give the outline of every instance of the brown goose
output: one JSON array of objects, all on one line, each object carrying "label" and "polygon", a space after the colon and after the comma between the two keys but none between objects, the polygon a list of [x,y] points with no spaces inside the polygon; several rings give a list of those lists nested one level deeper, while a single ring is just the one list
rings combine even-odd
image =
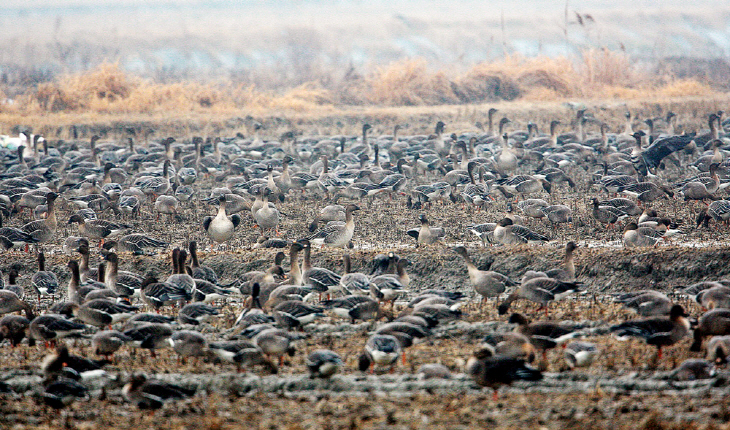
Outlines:
[{"label": "brown goose", "polygon": [[[10,315],[6,315],[0,318],[0,343],[4,339],[8,339],[12,348],[20,344],[25,336],[30,324],[30,320],[29,319],[19,315],[12,314]],[[33,346],[31,341],[28,346]]]},{"label": "brown goose", "polygon": [[500,315],[505,315],[513,301],[520,299],[525,299],[540,304],[540,309],[544,309],[547,316],[547,307],[550,301],[559,300],[572,293],[581,291],[581,283],[575,283],[565,282],[550,278],[545,277],[541,278],[534,278],[524,282],[503,301],[498,307],[498,311]]},{"label": "brown goose", "polygon": [[32,237],[36,242],[43,243],[53,241],[57,227],[57,219],[55,213],[55,201],[59,195],[54,192],[46,194],[47,205],[48,209],[46,218],[41,220],[32,221],[24,225],[21,230]]},{"label": "brown goose", "polygon": [[721,336],[730,335],[730,309],[713,309],[702,315],[698,320],[697,326],[694,329],[694,341],[690,348],[691,351],[700,351],[704,337],[709,336]]},{"label": "brown goose", "polygon": [[453,250],[463,257],[467,266],[468,273],[471,285],[478,294],[485,298],[497,297],[509,287],[517,285],[517,283],[508,277],[497,272],[477,269],[471,260],[465,247],[459,246]]},{"label": "brown goose", "polygon": [[669,319],[660,317],[629,321],[613,326],[609,329],[619,338],[634,337],[639,337],[645,340],[647,344],[656,346],[658,351],[657,358],[661,358],[662,354],[662,348],[666,346],[670,346],[684,338],[689,332],[690,324],[686,317],[688,316],[681,305],[674,305],[670,311]]},{"label": "brown goose", "polygon": [[509,385],[518,380],[535,381],[541,380],[543,376],[541,372],[525,365],[524,361],[520,359],[510,357],[495,355],[493,350],[489,347],[478,349],[468,360],[466,366],[466,372],[479,386],[494,388],[493,399],[496,401],[498,397],[498,389],[504,385]]}]

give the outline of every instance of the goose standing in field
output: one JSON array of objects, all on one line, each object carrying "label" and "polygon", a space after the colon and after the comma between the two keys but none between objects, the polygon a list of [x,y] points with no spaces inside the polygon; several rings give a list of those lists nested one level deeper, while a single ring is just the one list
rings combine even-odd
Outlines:
[{"label": "goose standing in field", "polygon": [[92,336],[91,345],[93,350],[96,355],[102,355],[109,359],[127,342],[133,340],[117,330],[105,330],[103,331],[99,331]]},{"label": "goose standing in field", "polygon": [[264,232],[267,230],[275,230],[278,236],[278,226],[281,219],[281,215],[274,203],[267,201],[272,192],[267,186],[263,192],[263,205],[254,215],[254,219],[259,227]]},{"label": "goose standing in field", "polygon": [[38,295],[38,300],[40,305],[41,297],[46,295],[53,296],[60,285],[54,272],[45,270],[45,256],[43,252],[39,252],[37,257],[39,269],[33,276],[30,283]]},{"label": "goose standing in field", "polygon": [[445,235],[444,229],[439,227],[431,227],[428,220],[424,214],[419,214],[419,221],[421,222],[421,226],[418,233],[418,239],[417,237],[418,244],[429,245],[434,244],[442,240]]},{"label": "goose standing in field", "polygon": [[650,235],[648,235],[646,230],[638,227],[637,223],[631,222],[624,227],[623,240],[624,247],[649,247],[654,246],[658,243],[659,239]]},{"label": "goose standing in field", "polygon": [[467,266],[470,282],[475,291],[485,299],[498,296],[505,291],[507,287],[517,285],[517,283],[506,276],[494,271],[480,270],[474,265],[465,247],[459,246],[453,250],[463,257]]},{"label": "goose standing in field", "polygon": [[613,227],[615,223],[624,218],[628,216],[620,210],[612,206],[600,206],[598,199],[594,198],[593,197],[592,202],[593,207],[592,212],[593,217],[598,221],[603,224],[607,224],[607,229]]},{"label": "goose standing in field", "polygon": [[106,240],[103,248],[107,250],[115,249],[118,252],[130,252],[136,255],[143,255],[146,248],[166,248],[169,244],[161,240],[156,239],[143,234],[134,233],[119,237],[113,240]]},{"label": "goose standing in field", "polygon": [[352,238],[354,233],[355,224],[354,223],[353,212],[361,209],[356,204],[348,204],[346,208],[346,220],[344,224],[337,224],[333,223],[328,225],[307,238],[311,243],[324,246],[325,245],[342,248],[346,247]]},{"label": "goose standing in field", "polygon": [[88,221],[80,215],[77,214],[70,217],[67,224],[78,223],[79,227],[79,233],[83,236],[93,239],[100,240],[100,246],[103,246],[105,238],[112,238],[130,229],[129,225],[117,223],[105,220],[92,220]]},{"label": "goose standing in field", "polygon": [[504,218],[497,223],[494,232],[494,239],[505,245],[518,245],[526,243],[531,244],[547,242],[549,239],[548,237],[535,232],[523,226],[518,225],[514,225],[513,221],[509,218]]},{"label": "goose standing in field", "polygon": [[331,270],[319,267],[315,267],[311,265],[311,245],[308,239],[303,239],[298,242],[302,245],[304,252],[304,257],[302,269],[303,274],[303,278],[305,285],[312,285],[315,292],[323,293],[327,293],[328,299],[331,294],[340,293],[344,290],[340,285],[341,276]]},{"label": "goose standing in field", "polygon": [[633,292],[620,294],[613,299],[625,307],[634,311],[639,315],[644,317],[655,316],[668,315],[673,304],[667,295],[658,291],[650,290],[644,290]]},{"label": "goose standing in field", "polygon": [[705,313],[699,318],[693,333],[694,340],[689,350],[695,352],[701,350],[703,339],[707,336],[723,336],[730,335],[730,309],[716,308]]},{"label": "goose standing in field", "polygon": [[722,222],[727,224],[730,219],[730,201],[726,200],[717,200],[712,202],[709,206],[698,214],[697,221],[697,227],[704,223],[705,228],[709,228],[709,222],[711,219],[717,222]]},{"label": "goose standing in field", "polygon": [[478,385],[493,388],[493,399],[496,401],[498,397],[498,389],[503,385],[509,385],[517,380],[536,381],[543,379],[542,373],[538,370],[527,366],[522,359],[496,355],[491,347],[477,349],[468,360],[466,366],[466,372]]},{"label": "goose standing in field", "polygon": [[577,246],[572,240],[565,245],[565,255],[563,261],[564,267],[552,269],[545,272],[548,277],[561,281],[568,282],[575,280],[575,273],[574,252],[577,248]]},{"label": "goose standing in field", "polygon": [[193,277],[186,273],[185,264],[187,257],[187,252],[176,247],[172,254],[174,273],[167,278],[165,282],[174,285],[179,289],[186,292],[186,296],[190,297],[195,289],[196,282]]},{"label": "goose standing in field", "polygon": [[510,316],[508,323],[517,324],[514,331],[527,337],[534,346],[543,351],[543,359],[548,350],[560,345],[564,345],[568,340],[572,339],[578,335],[575,328],[567,327],[552,321],[541,321],[531,322],[523,315],[519,313],[515,313]]},{"label": "goose standing in field", "polygon": [[321,301],[322,306],[326,309],[331,309],[334,314],[340,317],[349,319],[352,324],[357,320],[367,321],[368,320],[378,320],[382,315],[379,302],[369,297],[360,295],[349,295],[337,299]]},{"label": "goose standing in field", "polygon": [[180,203],[178,199],[174,196],[165,195],[161,195],[156,198],[154,205],[154,209],[157,213],[156,219],[159,223],[160,214],[168,214],[168,220],[171,221],[174,219],[179,219],[178,210]]},{"label": "goose standing in field", "polygon": [[130,344],[136,347],[150,350],[151,357],[156,358],[155,350],[170,346],[168,339],[174,333],[172,328],[168,323],[148,322],[142,322],[139,324],[134,324],[123,332],[123,335],[131,339]]},{"label": "goose standing in field", "polygon": [[35,340],[47,342],[51,341],[53,343],[59,339],[83,332],[87,327],[83,324],[69,320],[60,315],[54,314],[45,314],[37,317],[32,320],[29,326],[28,335]]},{"label": "goose standing in field", "polygon": [[310,374],[310,378],[329,378],[338,372],[340,368],[344,365],[344,362],[338,354],[332,351],[323,349],[319,349],[314,351],[307,356],[305,362]]},{"label": "goose standing in field", "polygon": [[670,346],[684,338],[689,332],[690,324],[686,317],[688,316],[681,305],[675,305],[671,308],[669,318],[658,317],[629,321],[615,325],[610,328],[611,332],[621,339],[627,337],[639,337],[645,340],[647,344],[657,346],[657,358],[662,358],[662,348],[666,346]]},{"label": "goose standing in field", "polygon": [[3,227],[2,211],[0,211],[0,237],[6,239],[15,246],[18,247],[26,246],[29,244],[39,242],[32,235],[26,232],[21,229],[10,227]]},{"label": "goose standing in field", "polygon": [[[25,290],[22,286],[17,284],[16,281],[18,276],[18,272],[14,269],[11,269],[8,273],[8,282],[6,285],[0,286],[0,290],[4,290],[13,292],[17,295],[19,299],[23,300],[25,296]],[[1,277],[0,275],[0,284],[2,284]]]},{"label": "goose standing in field", "polygon": [[34,317],[33,308],[29,304],[22,300],[13,292],[6,290],[0,290],[0,315],[14,312],[22,310],[26,313],[26,317],[31,321]]},{"label": "goose standing in field", "polygon": [[540,304],[540,309],[544,309],[547,316],[547,308],[550,301],[559,300],[572,293],[581,291],[579,283],[564,282],[559,280],[545,277],[541,277],[531,279],[523,283],[508,296],[498,307],[498,311],[500,315],[504,315],[508,310],[512,302],[519,299],[525,299]]},{"label": "goose standing in field", "polygon": [[344,268],[342,277],[340,279],[340,284],[345,291],[351,295],[366,295],[370,293],[372,284],[369,277],[363,273],[351,272],[351,260],[349,254],[345,254],[343,257]]},{"label": "goose standing in field", "polygon": [[197,242],[192,240],[189,244],[189,249],[191,260],[190,268],[192,269],[192,277],[195,279],[202,279],[214,284],[218,284],[218,279],[217,275],[213,269],[208,266],[200,264],[198,259],[197,250]]},{"label": "goose standing in field", "polygon": [[21,230],[32,237],[36,242],[45,243],[53,240],[57,226],[57,221],[55,213],[55,202],[58,196],[54,191],[46,195],[48,209],[46,218],[41,220],[32,221],[22,226]]},{"label": "goose standing in field", "polygon": [[227,217],[226,210],[226,198],[224,194],[219,197],[219,209],[218,214],[214,217],[208,216],[204,218],[203,223],[204,228],[213,240],[219,243],[226,242],[233,236],[234,230],[240,223],[241,219],[237,213]]},{"label": "goose standing in field", "polygon": [[594,343],[579,341],[573,341],[566,345],[564,351],[564,359],[570,368],[583,367],[589,367],[600,353],[600,351]]},{"label": "goose standing in field", "polygon": [[[0,318],[0,342],[5,339],[8,339],[13,349],[20,344],[25,337],[31,321],[27,318],[19,315],[11,314],[10,315],[6,315]],[[31,341],[28,346],[33,346]],[[0,302],[2,302],[1,297]]]},{"label": "goose standing in field", "polygon": [[182,400],[195,395],[195,389],[190,389],[177,385],[157,380],[148,379],[146,376],[139,374],[131,377],[129,382],[123,387],[122,393],[125,400],[135,405],[140,409],[160,409],[164,403],[176,400]]},{"label": "goose standing in field", "polygon": [[148,198],[151,196],[155,198],[160,195],[165,194],[170,189],[169,170],[172,162],[168,159],[163,164],[163,171],[162,176],[144,176],[135,181],[134,186],[139,188]]},{"label": "goose standing in field", "polygon": [[359,358],[359,362],[358,366],[360,371],[365,371],[370,369],[370,373],[374,373],[374,368],[376,365],[381,366],[390,366],[391,373],[394,367],[402,353],[402,349],[400,343],[397,338],[392,335],[386,334],[375,334],[369,337],[366,343],[364,351]]}]

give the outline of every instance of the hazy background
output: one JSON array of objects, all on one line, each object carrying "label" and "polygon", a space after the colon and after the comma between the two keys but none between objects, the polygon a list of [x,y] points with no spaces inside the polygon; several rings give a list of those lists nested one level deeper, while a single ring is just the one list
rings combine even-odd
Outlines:
[{"label": "hazy background", "polygon": [[490,0],[448,2],[425,0],[301,0],[297,1],[169,0],[67,0],[3,0],[0,4],[0,68],[5,86],[46,80],[60,73],[84,71],[106,60],[118,62],[124,70],[162,82],[177,80],[223,78],[250,82],[262,88],[333,79],[350,74],[358,74],[405,57],[426,58],[430,67],[458,72],[477,63],[510,54],[555,56],[579,54],[583,48],[598,47],[624,51],[638,62],[653,63],[667,58],[726,59],[730,57],[730,3],[715,0],[669,1],[630,0],[566,2],[547,0],[520,1]]}]

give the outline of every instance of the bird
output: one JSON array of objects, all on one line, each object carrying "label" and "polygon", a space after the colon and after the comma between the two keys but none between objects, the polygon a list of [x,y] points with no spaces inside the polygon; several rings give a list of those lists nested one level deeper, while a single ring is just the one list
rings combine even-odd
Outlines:
[{"label": "bird", "polygon": [[364,371],[370,369],[370,373],[374,373],[374,366],[390,366],[391,372],[402,352],[400,343],[395,336],[387,334],[374,334],[369,337],[364,348],[364,352],[360,355],[358,364],[359,370]]},{"label": "bird", "polygon": [[355,226],[353,212],[361,210],[356,204],[348,204],[346,208],[346,220],[343,224],[337,223],[331,223],[308,237],[307,238],[312,244],[343,248],[348,245],[353,236]]},{"label": "bird", "polygon": [[144,374],[136,374],[131,376],[130,380],[126,383],[122,389],[122,394],[125,400],[135,405],[140,409],[159,409],[167,402],[186,399],[194,395],[196,390],[170,383],[152,379],[148,379]]},{"label": "bird", "polygon": [[539,370],[530,367],[525,364],[524,360],[505,356],[495,355],[491,347],[481,347],[475,351],[466,363],[466,373],[480,386],[493,388],[493,398],[496,402],[498,398],[498,389],[504,385],[509,385],[518,380],[532,381],[532,382],[541,380],[543,376]]},{"label": "bird", "polygon": [[662,358],[662,348],[666,346],[671,346],[689,334],[690,324],[686,317],[688,316],[681,305],[674,305],[670,311],[669,318],[657,317],[629,321],[619,324],[610,327],[610,331],[616,335],[619,339],[624,339],[628,337],[638,337],[644,339],[648,345],[654,345],[657,349],[657,358]]},{"label": "bird", "polygon": [[306,358],[305,362],[310,374],[310,378],[321,378],[326,379],[331,377],[338,372],[340,368],[344,365],[344,362],[338,354],[330,350],[323,349],[319,349],[310,353]]},{"label": "bird", "polygon": [[439,227],[431,227],[429,222],[427,218],[424,214],[419,214],[419,221],[421,222],[421,226],[419,230],[417,240],[418,244],[427,245],[434,244],[443,239],[445,235],[444,229]]},{"label": "bird", "polygon": [[473,263],[465,247],[461,246],[454,247],[455,252],[463,257],[467,266],[470,284],[479,295],[485,299],[498,296],[505,291],[507,287],[511,287],[518,284],[507,276],[494,271],[482,270],[477,269]]},{"label": "bird", "polygon": [[526,299],[540,304],[540,309],[544,309],[547,316],[547,307],[550,301],[561,299],[569,294],[582,291],[580,283],[558,281],[560,280],[544,277],[535,278],[523,283],[512,292],[498,307],[498,313],[502,315],[506,314],[512,302],[519,299]]},{"label": "bird", "polygon": [[233,235],[235,228],[240,224],[241,220],[240,215],[236,214],[228,216],[226,212],[226,199],[225,195],[221,195],[219,199],[219,211],[215,217],[208,216],[203,219],[203,226],[205,230],[214,241],[220,243],[228,241]]},{"label": "bird", "polygon": [[547,236],[537,233],[523,226],[518,225],[514,225],[513,221],[509,218],[504,218],[498,222],[494,230],[494,236],[495,240],[505,245],[518,245],[527,243],[532,244],[537,244],[549,241]]},{"label": "bird", "polygon": [[600,353],[600,351],[595,343],[580,341],[574,341],[567,344],[564,349],[564,359],[570,368],[583,367],[589,367]]}]

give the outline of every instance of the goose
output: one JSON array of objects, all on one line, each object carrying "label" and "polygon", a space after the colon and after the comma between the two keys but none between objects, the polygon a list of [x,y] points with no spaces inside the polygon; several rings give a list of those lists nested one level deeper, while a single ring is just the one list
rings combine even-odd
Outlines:
[{"label": "goose", "polygon": [[548,207],[549,203],[542,199],[536,199],[532,198],[519,201],[517,204],[518,210],[519,208],[524,215],[534,218],[543,218],[545,215],[541,208]]},{"label": "goose", "polygon": [[112,324],[125,321],[132,317],[138,309],[137,307],[130,305],[123,301],[115,301],[103,298],[86,300],[80,308],[85,308],[100,311],[110,315],[112,320]]},{"label": "goose", "polygon": [[125,400],[135,405],[140,409],[160,409],[164,403],[176,400],[182,400],[190,397],[195,394],[195,389],[190,389],[177,385],[157,380],[148,379],[144,374],[132,375],[129,382],[122,387],[122,394]]},{"label": "goose", "polygon": [[55,201],[59,195],[54,192],[51,192],[46,195],[48,210],[46,218],[41,220],[32,221],[22,226],[21,230],[32,237],[37,243],[45,243],[53,240],[57,226],[57,221],[55,213]]},{"label": "goose", "polygon": [[137,187],[148,197],[152,196],[156,199],[160,195],[165,194],[170,188],[169,172],[171,164],[171,160],[165,160],[163,164],[163,169],[162,176],[144,176],[139,178],[135,181],[134,186]]},{"label": "goose", "polygon": [[234,341],[220,341],[208,343],[208,350],[215,356],[223,361],[236,364],[237,368],[237,372],[241,372],[241,367],[261,364],[267,367],[271,373],[276,373],[276,367],[265,358],[263,352],[254,343],[247,340],[236,340]]},{"label": "goose", "polygon": [[395,336],[387,334],[374,334],[369,337],[366,343],[364,351],[360,356],[358,366],[360,371],[364,371],[370,368],[370,373],[374,373],[374,366],[390,366],[391,372],[402,353],[401,344]]},{"label": "goose", "polygon": [[544,191],[550,194],[551,192],[551,184],[547,180],[525,175],[520,175],[505,179],[506,180],[498,180],[496,188],[498,190],[508,199],[513,197],[518,193],[523,200],[526,194],[532,194]]},{"label": "goose", "polygon": [[324,316],[323,308],[316,306],[309,305],[305,303],[297,301],[285,301],[275,306],[272,312],[272,314],[279,325],[288,328],[294,328],[301,327],[312,322],[316,319]]},{"label": "goose", "polygon": [[[13,246],[19,247],[26,246],[29,244],[39,242],[33,236],[20,229],[9,227],[2,227],[2,214],[0,211],[0,240],[2,241],[4,249],[9,249]],[[8,242],[11,246],[7,246]]]},{"label": "goose", "polygon": [[544,309],[547,315],[547,307],[550,301],[559,300],[572,293],[581,291],[581,283],[575,283],[559,281],[560,280],[544,277],[535,278],[523,283],[506,298],[498,307],[498,311],[500,315],[504,315],[508,310],[512,302],[519,299],[525,299],[540,304],[540,309]]},{"label": "goose", "polygon": [[697,221],[697,226],[698,228],[703,222],[706,229],[707,228],[710,220],[727,223],[730,218],[730,201],[726,200],[717,200],[712,202],[709,206],[698,214]]},{"label": "goose", "polygon": [[723,286],[717,286],[701,291],[695,298],[698,303],[702,306],[703,310],[710,310],[720,308],[730,309],[730,288]]},{"label": "goose", "polygon": [[89,389],[82,384],[74,380],[63,377],[59,377],[47,382],[40,396],[42,403],[54,409],[63,409],[77,400],[89,400]]},{"label": "goose", "polygon": [[170,344],[173,349],[180,357],[183,364],[186,357],[195,357],[195,358],[207,355],[209,351],[206,338],[200,332],[189,330],[178,330],[169,339]]},{"label": "goose", "polygon": [[549,239],[548,237],[535,232],[523,226],[513,224],[513,221],[509,218],[504,218],[497,223],[494,232],[494,239],[505,245],[517,245],[526,243],[531,244],[547,242]]},{"label": "goose", "polygon": [[305,362],[310,374],[310,378],[320,378],[325,379],[329,378],[338,372],[340,368],[344,365],[344,362],[338,354],[330,350],[323,349],[319,349],[310,353],[306,358]]},{"label": "goose", "polygon": [[154,210],[157,212],[156,221],[159,221],[160,214],[168,214],[169,221],[172,221],[174,219],[179,219],[178,210],[180,202],[175,196],[161,195],[156,198],[154,205]]},{"label": "goose", "polygon": [[[711,361],[719,364],[723,364],[727,363],[727,357],[730,356],[730,336],[713,336],[708,343],[707,347],[706,358]],[[0,327],[2,324],[2,320],[0,320]]]},{"label": "goose", "polygon": [[348,204],[346,208],[346,220],[344,224],[330,224],[307,238],[312,243],[318,245],[345,248],[353,237],[355,225],[354,226],[353,212],[360,210],[358,206],[354,204]]},{"label": "goose", "polygon": [[[396,266],[397,274],[390,274],[388,273],[371,278],[371,283],[375,285],[373,291],[378,298],[384,301],[389,301],[392,303],[406,291],[405,289],[410,281],[405,268],[410,262],[406,258],[401,258],[394,265]],[[391,262],[395,261],[395,257],[392,257]]]},{"label": "goose", "polygon": [[562,281],[568,282],[575,279],[574,251],[578,248],[574,241],[569,241],[565,247],[565,255],[563,260],[564,268],[557,268],[549,270],[545,273],[548,277]]},{"label": "goose", "polygon": [[165,248],[170,245],[167,242],[153,238],[144,234],[134,233],[122,236],[112,240],[107,240],[104,245],[104,249],[109,250],[113,249],[117,252],[130,252],[136,255],[144,255],[146,248]]},{"label": "goose", "polygon": [[14,293],[10,291],[0,289],[0,315],[14,312],[22,310],[24,311],[28,320],[33,320],[34,316],[33,308],[29,304],[22,300]]},{"label": "goose", "polygon": [[638,206],[635,202],[629,199],[623,198],[613,198],[613,199],[601,201],[599,202],[599,206],[609,206],[613,207],[626,214],[630,216],[637,216],[642,214],[643,209]]},{"label": "goose", "polygon": [[674,193],[668,188],[666,186],[654,184],[653,182],[640,182],[631,184],[619,188],[619,192],[635,198],[639,201],[645,203],[650,203],[661,198],[668,197],[673,197]]},{"label": "goose", "polygon": [[598,199],[594,198],[592,200],[593,209],[592,207],[592,214],[594,218],[598,221],[603,224],[607,224],[607,229],[613,227],[615,223],[629,216],[622,211],[613,206],[600,206]]},{"label": "goose", "polygon": [[645,229],[640,229],[636,223],[632,222],[624,227],[623,240],[624,246],[628,248],[633,247],[647,247],[654,246],[658,243],[659,239],[647,234],[649,232]]},{"label": "goose", "polygon": [[173,330],[170,325],[166,323],[148,322],[137,324],[123,331],[123,335],[131,339],[129,343],[136,347],[150,350],[151,357],[156,358],[155,349],[161,349],[170,346],[168,339],[173,334]]},{"label": "goose", "polygon": [[668,315],[673,304],[667,295],[658,291],[648,290],[619,294],[613,300],[632,310],[641,316],[647,317],[654,316]]},{"label": "goose", "polygon": [[572,210],[568,206],[562,205],[549,205],[551,206],[543,207],[539,208],[540,211],[544,213],[548,220],[553,225],[557,224],[570,223],[572,222]]},{"label": "goose", "polygon": [[92,348],[95,354],[98,355],[104,356],[109,359],[127,342],[133,340],[117,330],[105,330],[103,331],[99,331],[92,336],[91,343]]},{"label": "goose", "polygon": [[694,341],[690,347],[690,351],[700,351],[704,337],[709,336],[725,336],[730,334],[730,309],[716,308],[705,313],[699,318],[693,333]]},{"label": "goose", "polygon": [[172,254],[173,266],[173,274],[168,277],[165,282],[166,283],[173,285],[180,290],[185,292],[188,297],[190,297],[195,289],[196,282],[194,278],[185,272],[185,262],[187,258],[187,252],[176,247]]},{"label": "goose", "polygon": [[[25,337],[31,321],[27,318],[19,315],[12,314],[10,315],[4,315],[0,320],[0,343],[4,339],[8,339],[13,349],[20,344]],[[3,299],[0,296],[0,307]],[[33,346],[31,343],[29,346]]]},{"label": "goose", "polygon": [[693,381],[703,379],[710,379],[714,377],[716,373],[715,364],[705,359],[687,359],[680,364],[672,373],[672,377],[676,380],[681,381]]},{"label": "goose", "polygon": [[[16,283],[18,275],[17,271],[15,269],[11,269],[8,273],[8,283],[5,285],[0,287],[0,290],[4,290],[12,292],[16,294],[22,301],[25,297],[25,289],[21,286]],[[0,284],[2,284],[1,280]]]},{"label": "goose", "polygon": [[219,199],[219,211],[215,218],[209,216],[204,218],[203,223],[204,228],[213,240],[219,243],[226,242],[233,236],[234,230],[240,223],[241,219],[237,213],[227,217],[226,210],[226,199],[224,194]]},{"label": "goose", "polygon": [[514,331],[528,338],[532,344],[543,351],[543,358],[548,350],[560,345],[564,345],[567,341],[576,337],[579,333],[572,327],[567,327],[552,321],[543,321],[531,322],[523,315],[519,313],[513,313],[508,320],[510,324],[518,324]]},{"label": "goose", "polygon": [[62,315],[54,314],[45,314],[32,319],[27,334],[35,340],[47,342],[50,341],[54,342],[59,339],[83,332],[87,327],[83,324],[75,322],[65,319]]},{"label": "goose", "polygon": [[105,220],[92,220],[88,221],[79,215],[77,214],[70,217],[67,224],[78,223],[79,227],[79,233],[83,236],[93,239],[100,240],[100,246],[103,246],[104,241],[107,237],[112,238],[130,229],[131,226],[124,224],[117,223]]},{"label": "goose", "polygon": [[163,306],[189,300],[190,296],[185,290],[175,285],[165,282],[158,282],[156,278],[148,276],[142,284],[141,289],[141,297],[143,302],[154,309],[158,309]]},{"label": "goose", "polygon": [[96,360],[88,359],[84,357],[70,354],[67,345],[62,342],[56,345],[56,351],[43,358],[41,366],[43,374],[47,377],[52,375],[61,373],[62,370],[70,369],[74,371],[78,374],[91,371],[100,370],[105,365],[109,363],[105,360]]},{"label": "goose", "polygon": [[279,365],[283,365],[283,356],[286,354],[293,357],[297,351],[291,343],[299,339],[299,336],[280,329],[265,329],[257,334],[253,339],[253,343],[259,348],[268,356],[278,357]]},{"label": "goose", "polygon": [[421,223],[421,227],[420,227],[417,240],[418,244],[429,245],[434,244],[442,240],[445,235],[444,229],[439,227],[431,227],[428,220],[424,214],[419,214],[419,220]]},{"label": "goose", "polygon": [[220,316],[220,309],[201,303],[191,303],[182,307],[178,313],[178,319],[181,323],[185,324],[198,325],[204,322],[208,322]]},{"label": "goose", "polygon": [[272,192],[267,186],[264,190],[263,206],[254,214],[254,219],[262,232],[268,230],[274,230],[278,233],[278,226],[282,216],[274,204],[268,201],[268,196],[272,194]]},{"label": "goose", "polygon": [[329,309],[336,315],[340,317],[349,319],[353,325],[357,319],[363,321],[372,320],[377,320],[381,318],[382,314],[380,307],[379,302],[368,297],[359,295],[351,295],[331,300],[326,300],[320,303],[325,309]]},{"label": "goose", "polygon": [[536,349],[527,337],[515,331],[508,332],[489,334],[484,338],[484,342],[493,348],[495,355],[505,356],[512,358],[516,358],[531,362],[535,361]]},{"label": "goose", "polygon": [[701,180],[693,181],[687,183],[683,185],[679,192],[683,197],[685,201],[690,200],[715,200],[713,194],[719,190],[720,186],[720,181],[717,172],[719,165],[717,162],[710,165],[710,179],[706,182]]},{"label": "goose", "polygon": [[38,252],[38,262],[39,270],[35,273],[31,279],[31,284],[38,295],[39,305],[42,296],[47,296],[45,295],[53,296],[58,288],[59,287],[59,283],[55,273],[45,270],[45,256],[43,252]]},{"label": "goose", "polygon": [[346,210],[344,206],[336,204],[332,204],[334,205],[329,205],[321,209],[309,227],[309,231],[312,232],[317,231],[319,222],[324,222],[328,223],[332,221],[342,222],[346,222]]},{"label": "goose", "polygon": [[343,258],[344,268],[342,277],[340,279],[340,285],[344,291],[351,295],[366,295],[370,293],[372,284],[369,277],[363,273],[351,272],[351,261],[349,253],[342,256]]},{"label": "goose", "polygon": [[689,332],[690,324],[686,317],[688,316],[681,305],[675,305],[671,308],[669,318],[658,317],[629,321],[619,324],[610,327],[610,331],[616,335],[619,339],[624,339],[627,337],[639,337],[645,340],[647,344],[657,346],[657,358],[662,358],[662,348],[666,346],[670,346],[684,338]]},{"label": "goose", "polygon": [[493,398],[496,402],[498,398],[498,389],[504,385],[511,385],[515,380],[538,381],[542,379],[542,373],[538,370],[527,366],[523,360],[504,356],[495,355],[493,349],[488,347],[482,347],[474,352],[472,356],[467,361],[465,370],[468,375],[480,386],[493,388]]},{"label": "goose", "polygon": [[564,359],[570,368],[587,367],[591,365],[600,353],[600,351],[596,344],[590,342],[574,341],[567,344],[564,349]]},{"label": "goose", "polygon": [[517,285],[517,283],[508,277],[497,272],[485,270],[479,270],[473,263],[465,247],[459,246],[453,249],[455,252],[463,257],[467,266],[470,283],[474,290],[485,299],[493,297],[497,297],[509,287]]},{"label": "goose", "polygon": [[311,266],[311,243],[306,238],[298,241],[302,246],[304,251],[303,269],[303,280],[306,285],[312,285],[315,292],[323,293],[327,293],[328,297],[332,294],[344,291],[340,284],[341,279],[340,275],[328,269]]},{"label": "goose", "polygon": [[198,279],[202,279],[214,284],[218,284],[218,279],[217,275],[213,269],[208,266],[200,265],[198,258],[197,251],[197,241],[190,241],[188,249],[190,253],[191,259],[191,264],[192,274],[193,278]]}]

